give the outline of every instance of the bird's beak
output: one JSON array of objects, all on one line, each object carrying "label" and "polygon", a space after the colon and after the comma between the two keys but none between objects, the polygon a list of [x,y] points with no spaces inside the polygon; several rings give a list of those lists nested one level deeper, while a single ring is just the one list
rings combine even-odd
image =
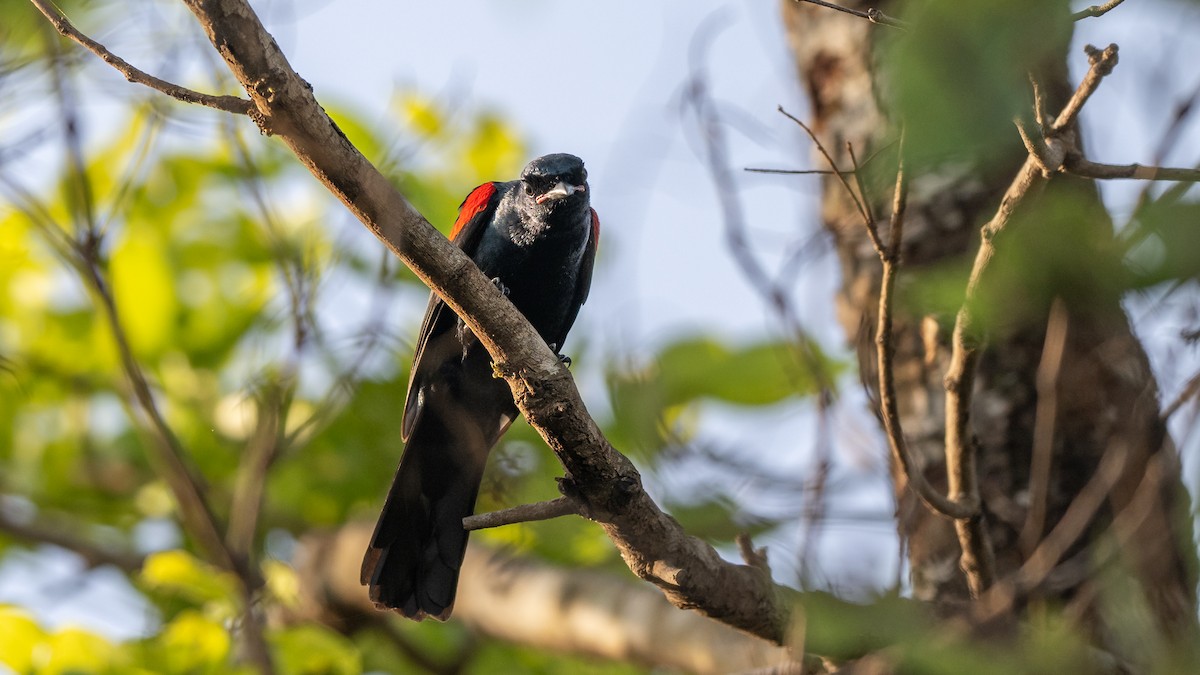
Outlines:
[{"label": "bird's beak", "polygon": [[560,181],[548,191],[540,195],[535,199],[536,203],[541,204],[547,201],[560,199],[571,195],[577,192],[585,191],[587,185],[571,185],[565,182]]}]

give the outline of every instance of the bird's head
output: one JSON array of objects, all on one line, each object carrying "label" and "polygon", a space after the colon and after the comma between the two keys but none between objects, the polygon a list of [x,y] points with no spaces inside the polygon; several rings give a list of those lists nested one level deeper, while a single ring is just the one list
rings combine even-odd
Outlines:
[{"label": "bird's head", "polygon": [[589,202],[587,179],[587,172],[581,159],[573,155],[562,153],[540,156],[532,161],[522,170],[520,190],[536,209],[547,211],[560,211],[586,208]]}]

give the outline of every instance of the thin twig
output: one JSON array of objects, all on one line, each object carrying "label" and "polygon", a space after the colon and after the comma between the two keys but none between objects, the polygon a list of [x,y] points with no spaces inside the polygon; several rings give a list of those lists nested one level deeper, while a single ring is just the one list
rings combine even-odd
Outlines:
[{"label": "thin twig", "polygon": [[286,373],[276,381],[267,382],[256,402],[257,410],[255,431],[245,447],[235,478],[226,542],[236,556],[249,559],[257,531],[268,472],[283,445],[285,421],[295,390],[294,375]]},{"label": "thin twig", "polygon": [[1051,471],[1058,405],[1058,382],[1066,347],[1069,323],[1069,315],[1062,300],[1057,298],[1052,304],[1047,325],[1043,350],[1036,377],[1037,401],[1035,416],[1029,483],[1029,506],[1024,525],[1019,537],[1020,549],[1028,554],[1038,546],[1044,530]]},{"label": "thin twig", "polygon": [[1086,18],[1097,17],[1104,15],[1124,2],[1124,0],[1111,0],[1101,5],[1094,5],[1075,13],[1071,16],[1072,21],[1078,21]]},{"label": "thin twig", "polygon": [[793,170],[765,168],[748,167],[743,170],[752,173],[774,174],[785,175],[832,175],[835,173],[830,170]]},{"label": "thin twig", "polygon": [[1149,166],[1138,164],[1116,165],[1093,162],[1082,157],[1068,156],[1063,167],[1064,172],[1083,177],[1097,179],[1131,179],[1155,181],[1200,182],[1200,169]]},{"label": "thin twig", "polygon": [[215,517],[204,496],[205,490],[185,458],[186,454],[181,444],[159,410],[150,387],[128,341],[114,300],[96,260],[79,261],[86,283],[96,295],[117,347],[122,367],[131,386],[135,402],[146,418],[146,426],[151,433],[156,451],[149,456],[156,462],[159,475],[163,477],[179,505],[182,519],[189,534],[195,537],[211,559],[224,569],[238,571],[240,567],[224,544]]},{"label": "thin twig", "polygon": [[1053,528],[1012,577],[992,587],[979,604],[979,618],[986,621],[1008,612],[1018,595],[1026,593],[1035,588],[1049,575],[1092,522],[1093,518],[1108,498],[1111,491],[1123,474],[1127,460],[1128,450],[1113,444],[1105,452],[1092,476],[1077,494]]},{"label": "thin twig", "polygon": [[1197,372],[1188,382],[1180,393],[1163,411],[1160,416],[1160,419],[1165,422],[1186,403],[1200,393],[1200,372]]},{"label": "thin twig", "polygon": [[[865,206],[867,216],[865,223],[869,237],[876,251],[882,259],[888,255],[879,236],[871,198],[867,191],[863,175],[851,142],[847,141],[846,148],[851,160],[854,171],[855,181]],[[898,179],[902,174],[898,172]]]},{"label": "thin twig", "polygon": [[754,547],[751,537],[747,533],[738,533],[735,537],[735,542],[738,547],[742,559],[746,564],[760,569],[769,575],[770,571],[767,548],[763,547],[758,548]]},{"label": "thin twig", "polygon": [[138,69],[114,54],[101,44],[93,40],[76,29],[66,17],[47,0],[30,0],[35,7],[47,18],[59,33],[83,46],[124,75],[128,81],[147,86],[186,103],[194,103],[231,113],[249,115],[253,106],[249,100],[234,96],[204,94],[160,79]]},{"label": "thin twig", "polygon": [[805,2],[849,14],[866,19],[874,23],[904,30],[908,27],[907,22],[891,17],[876,9],[872,8],[865,10],[860,10],[849,8],[821,0],[795,0],[798,2]]},{"label": "thin twig", "polygon": [[1051,127],[1051,132],[1060,132],[1073,125],[1083,106],[1099,86],[1104,77],[1110,74],[1118,62],[1118,45],[1111,44],[1102,50],[1090,45],[1085,45],[1084,50],[1088,57],[1090,66],[1089,70],[1066,105],[1055,120]]},{"label": "thin twig", "polygon": [[877,246],[883,266],[875,341],[880,395],[880,410],[893,459],[900,468],[909,485],[925,504],[935,511],[953,518],[969,518],[978,513],[979,503],[977,499],[973,502],[949,499],[933,488],[912,458],[903,433],[894,378],[895,340],[893,326],[894,291],[901,255],[903,228],[907,204],[907,182],[902,159],[897,174],[890,225],[890,239],[888,247]]},{"label": "thin twig", "polygon": [[16,539],[31,543],[47,544],[68,550],[82,557],[89,567],[112,565],[127,573],[133,574],[142,568],[144,557],[139,555],[111,549],[47,524],[35,522],[24,523],[10,517],[0,507],[0,531]]},{"label": "thin twig", "polygon": [[818,150],[826,160],[837,178],[842,184],[853,201],[864,220],[870,221],[872,217],[845,177],[845,172],[840,169],[830,154],[823,145],[810,127],[797,117],[787,112],[782,106],[778,106],[777,110],[786,117],[801,127],[811,139]]},{"label": "thin twig", "polygon": [[747,279],[776,312],[789,334],[793,336],[790,353],[794,355],[798,363],[815,381],[818,392],[817,405],[823,408],[833,400],[835,384],[829,376],[824,362],[815,346],[816,342],[802,322],[788,295],[787,289],[774,279],[755,254],[748,240],[745,219],[737,193],[736,181],[729,165],[727,148],[722,123],[707,92],[707,84],[700,60],[702,41],[697,37],[691,47],[692,75],[684,103],[695,113],[704,143],[704,159],[713,181],[720,206],[728,244],[735,261]]},{"label": "thin twig", "polygon": [[565,496],[561,496],[552,500],[522,505],[497,511],[468,516],[463,519],[463,528],[468,531],[498,527],[506,525],[552,519],[568,515],[582,515],[582,509],[578,502]]}]

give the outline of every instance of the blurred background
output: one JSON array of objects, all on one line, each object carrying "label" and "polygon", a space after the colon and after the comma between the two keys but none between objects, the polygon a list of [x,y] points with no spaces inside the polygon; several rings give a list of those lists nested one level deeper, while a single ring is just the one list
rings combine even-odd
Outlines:
[{"label": "blurred background", "polygon": [[[135,398],[93,270],[104,280],[131,355],[149,381],[165,423],[201,475],[222,518],[239,497],[249,449],[268,444],[261,513],[253,530],[271,604],[294,606],[305,582],[296,562],[308,536],[375,518],[401,450],[398,425],[414,338],[429,293],[281,147],[243,118],[179,103],[134,84],[54,31],[27,2],[0,0],[0,380],[0,632],[14,637],[0,654],[15,672],[63,672],[74,662],[100,669],[136,662],[167,672],[227,672],[239,602],[233,582],[203,561],[146,449],[163,439]],[[777,108],[806,119],[809,112],[776,2],[714,0],[592,3],[445,1],[439,3],[301,0],[253,3],[268,30],[347,135],[444,232],[463,197],[480,181],[513,179],[532,156],[567,151],[585,159],[603,232],[594,286],[566,347],[585,401],[614,444],[636,462],[653,497],[694,533],[736,561],[735,534],[767,547],[777,582],[857,597],[906,588],[886,451],[833,302],[840,270],[819,216],[821,190],[816,177],[746,171],[818,169],[807,135]],[[1115,162],[1151,160],[1181,101],[1195,100],[1200,78],[1177,65],[1200,62],[1200,6],[1152,0],[1080,24],[1071,51],[1074,77],[1086,68],[1081,45],[1120,43],[1122,63],[1083,114],[1089,152]],[[414,641],[440,658],[469,652],[472,672],[636,672],[642,669],[491,641],[458,624],[399,626],[390,638],[297,622],[272,633],[273,646],[303,655],[282,670],[333,672],[432,670],[403,646]],[[111,3],[75,1],[59,4],[81,30],[148,73],[206,92],[236,93],[235,84],[182,3],[153,0]],[[1169,402],[1197,369],[1195,279],[1128,295],[1126,305]],[[473,537],[516,556],[632,578],[599,527],[571,518],[482,532]],[[554,496],[560,468],[535,433],[519,423],[495,451],[479,508],[486,511]],[[1132,212],[1142,186],[1114,181],[1102,185],[1104,201],[1119,223]],[[1166,163],[1194,164],[1200,128],[1193,118],[1173,135]],[[1175,417],[1188,486],[1197,486],[1196,444],[1190,417]],[[96,265],[80,264],[73,246],[92,240]],[[50,645],[60,661],[44,663],[35,646]],[[798,340],[817,360],[795,359]],[[179,645],[200,645],[182,662]]]}]

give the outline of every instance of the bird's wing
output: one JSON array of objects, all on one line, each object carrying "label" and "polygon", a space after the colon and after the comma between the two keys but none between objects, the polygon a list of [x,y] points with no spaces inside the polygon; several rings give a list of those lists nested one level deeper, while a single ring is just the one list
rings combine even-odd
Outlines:
[{"label": "bird's wing", "polygon": [[[402,440],[408,439],[419,418],[422,405],[420,390],[426,376],[437,369],[444,359],[445,355],[426,354],[431,339],[452,329],[456,321],[456,316],[435,293],[431,293],[430,299],[417,340],[405,404],[402,426]],[[470,257],[474,256],[482,236],[493,216],[501,197],[500,183],[489,182],[476,187],[466,198],[460,206],[458,216],[451,230],[451,240]]]}]

